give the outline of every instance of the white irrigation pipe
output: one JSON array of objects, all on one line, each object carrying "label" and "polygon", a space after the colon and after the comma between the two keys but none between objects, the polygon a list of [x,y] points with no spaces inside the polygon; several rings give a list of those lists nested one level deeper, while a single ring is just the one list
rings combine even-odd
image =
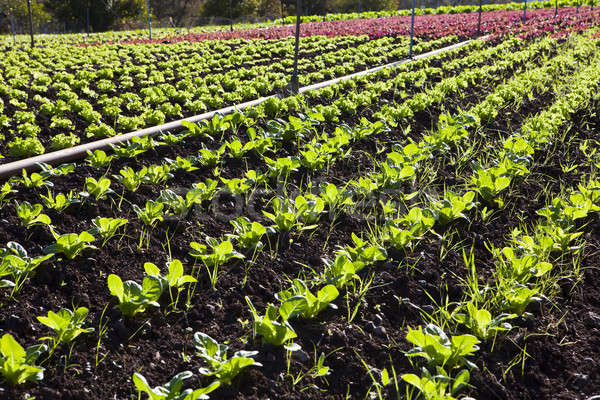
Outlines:
[{"label": "white irrigation pipe", "polygon": [[[100,140],[53,152],[5,164],[0,166],[0,179],[5,179],[18,174],[25,170],[29,172],[40,169],[37,164],[42,163],[53,165],[57,165],[86,157],[89,151],[110,149],[111,144],[116,145],[127,141],[135,137],[141,137],[166,131],[179,131],[185,128],[180,122],[187,121],[194,123],[204,120],[208,120],[218,113],[225,115],[258,105],[272,97],[278,97],[282,95],[272,95],[248,102],[187,118],[125,134]],[[322,88],[356,77],[366,75],[383,69],[392,67],[418,59],[428,57],[463,46],[473,41],[468,40],[463,42],[416,56],[412,59],[406,59],[327,81],[300,88],[299,93]]]}]

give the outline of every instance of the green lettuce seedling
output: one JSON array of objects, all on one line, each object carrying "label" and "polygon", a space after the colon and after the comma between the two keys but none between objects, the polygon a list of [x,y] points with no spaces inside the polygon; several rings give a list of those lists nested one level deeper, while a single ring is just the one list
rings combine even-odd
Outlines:
[{"label": "green lettuce seedling", "polygon": [[56,313],[49,311],[47,316],[37,316],[38,321],[54,330],[56,337],[45,337],[41,339],[50,339],[56,343],[68,344],[78,336],[83,333],[89,333],[95,330],[92,328],[83,328],[84,323],[89,311],[86,307],[79,307],[74,312],[68,309],[63,308]]},{"label": "green lettuce seedling", "polygon": [[219,343],[209,336],[201,332],[196,332],[194,336],[194,344],[197,351],[196,355],[205,360],[210,368],[200,368],[200,373],[204,375],[214,377],[221,383],[227,384],[240,373],[243,368],[250,366],[263,366],[252,358],[259,352],[255,351],[238,351],[230,358],[227,357],[228,346]]},{"label": "green lettuce seedling", "polygon": [[176,375],[167,383],[163,386],[158,386],[152,389],[144,376],[136,372],[132,377],[132,381],[138,390],[147,394],[151,400],[187,400],[208,399],[207,394],[215,390],[220,386],[220,382],[216,381],[205,388],[193,390],[191,389],[187,389],[182,392],[183,379],[184,380],[194,375],[189,371],[185,371]]},{"label": "green lettuce seedling", "polygon": [[442,329],[435,325],[429,324],[424,329],[420,327],[416,330],[410,329],[407,338],[415,347],[406,353],[408,357],[424,357],[430,366],[439,366],[449,371],[455,368],[465,365],[471,368],[477,368],[473,363],[465,358],[475,352],[480,348],[476,345],[480,342],[475,336],[469,335],[462,335],[449,337],[444,333]]},{"label": "green lettuce seedling", "polygon": [[29,381],[36,382],[42,380],[44,376],[43,374],[44,368],[33,364],[38,359],[41,354],[47,350],[47,346],[43,344],[35,345],[30,347],[25,350],[10,334],[4,334],[0,340],[0,372],[6,381],[12,385],[17,385]]},{"label": "green lettuce seedling", "polygon": [[287,290],[279,292],[276,296],[282,303],[279,312],[286,320],[297,315],[307,318],[313,318],[326,307],[329,306],[336,309],[338,307],[330,303],[338,297],[339,293],[336,287],[330,284],[325,286],[318,291],[316,296],[310,292],[306,283],[299,279],[294,279],[291,288]]},{"label": "green lettuce seedling", "polygon": [[86,231],[82,232],[79,234],[74,233],[61,235],[60,236],[52,229],[52,233],[56,240],[56,243],[48,246],[43,250],[44,254],[57,254],[62,253],[69,259],[73,259],[82,252],[87,249],[96,249],[98,247],[88,244],[96,240],[91,234]]},{"label": "green lettuce seedling", "polygon": [[152,276],[145,276],[141,285],[133,281],[129,281],[123,282],[119,276],[112,274],[108,276],[107,281],[110,293],[117,298],[119,302],[118,307],[125,317],[132,317],[139,313],[144,312],[148,307],[153,306],[160,307],[157,301],[160,297],[162,293],[162,286],[160,280]]},{"label": "green lettuce seedling", "polygon": [[116,235],[118,228],[127,224],[128,220],[127,219],[96,217],[92,222],[94,226],[92,229],[88,230],[90,234],[94,235],[98,234],[103,240],[102,246],[104,246],[109,239]]},{"label": "green lettuce seedling", "polygon": [[248,297],[246,295],[245,299],[251,310],[254,319],[253,328],[253,332],[254,336],[258,335],[262,336],[262,342],[279,346],[289,342],[293,339],[297,337],[297,335],[285,317],[282,321],[278,321],[279,316],[276,308],[270,303],[264,316],[259,315]]},{"label": "green lettuce seedling", "polygon": [[21,221],[22,224],[27,228],[38,225],[46,226],[51,224],[51,220],[47,215],[42,213],[43,207],[41,204],[37,204],[31,205],[29,202],[25,201],[21,203],[16,203],[16,207],[17,215]]}]

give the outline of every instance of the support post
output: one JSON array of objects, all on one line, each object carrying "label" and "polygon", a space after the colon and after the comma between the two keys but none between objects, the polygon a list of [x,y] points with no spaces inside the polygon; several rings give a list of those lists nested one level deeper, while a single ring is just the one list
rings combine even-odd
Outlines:
[{"label": "support post", "polygon": [[480,36],[481,34],[481,24],[482,6],[482,1],[484,0],[479,0],[478,20],[478,22],[477,35]]},{"label": "support post", "polygon": [[298,94],[299,92],[298,62],[299,54],[299,48],[300,28],[302,9],[302,0],[297,0],[296,17],[296,23],[295,44],[294,57],[293,72],[290,83],[290,91],[292,95]]},{"label": "support post", "polygon": [[409,58],[413,58],[413,48],[414,28],[415,8],[415,0],[412,0],[412,4],[411,23],[410,44],[409,45]]},{"label": "support post", "polygon": [[16,46],[16,36],[15,31],[14,18],[12,13],[12,11],[10,15],[11,19],[11,25],[13,40],[14,45]]},{"label": "support post", "polygon": [[89,38],[90,34],[90,12],[89,5],[86,9],[86,13],[87,29],[87,35]]},{"label": "support post", "polygon": [[147,6],[147,16],[148,22],[149,38],[152,39],[151,23],[150,10],[149,4],[149,0],[146,0]]},{"label": "support post", "polygon": [[362,12],[361,1],[362,0],[359,0],[358,3],[358,13],[361,13]]},{"label": "support post", "polygon": [[32,9],[31,4],[31,0],[28,0],[27,3],[28,7],[29,19],[30,30],[31,40],[31,46],[32,48],[35,47],[34,37],[33,24]]},{"label": "support post", "polygon": [[232,9],[232,0],[229,0],[229,11],[230,27],[230,31],[233,31],[233,26]]},{"label": "support post", "polygon": [[527,4],[527,0],[524,0],[524,9],[523,20],[524,24],[526,22],[526,18]]},{"label": "support post", "polygon": [[558,16],[558,0],[555,0],[555,18],[559,17]]}]

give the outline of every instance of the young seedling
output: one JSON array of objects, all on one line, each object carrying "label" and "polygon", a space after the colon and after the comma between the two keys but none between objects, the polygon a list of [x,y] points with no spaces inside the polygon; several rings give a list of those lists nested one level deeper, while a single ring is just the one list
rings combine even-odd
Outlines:
[{"label": "young seedling", "polygon": [[270,235],[276,232],[270,227],[266,228],[261,224],[257,222],[252,222],[244,217],[240,217],[229,222],[234,226],[234,234],[227,235],[230,239],[235,239],[242,248],[256,251],[260,251],[264,247],[264,243],[261,241],[264,235]]},{"label": "young seedling", "polygon": [[143,313],[148,307],[153,306],[160,307],[157,301],[160,297],[162,293],[162,287],[161,282],[158,278],[151,276],[144,277],[141,285],[133,281],[129,281],[123,282],[119,276],[112,274],[108,276],[107,281],[110,293],[117,298],[119,302],[118,307],[124,316],[132,318],[139,313]]},{"label": "young seedling", "polygon": [[6,280],[0,281],[0,287],[13,287],[13,293],[18,292],[27,278],[33,276],[37,267],[44,261],[52,257],[52,255],[29,257],[25,248],[18,243],[12,241],[7,243],[7,248],[0,248],[0,278],[7,276],[11,277],[12,281]]},{"label": "young seedling", "polygon": [[[184,371],[176,375],[167,383],[163,386],[159,386],[151,388],[144,376],[136,372],[132,377],[132,381],[140,393],[143,392],[147,394],[151,400],[187,400],[208,399],[207,394],[215,390],[220,386],[220,382],[216,381],[210,384],[208,387],[194,390],[188,389],[181,391],[184,380],[193,376],[192,372],[188,371]],[[138,398],[141,399],[141,394]]]},{"label": "young seedling", "polygon": [[252,358],[259,352],[255,351],[238,351],[230,358],[227,357],[228,346],[219,343],[209,336],[201,332],[194,333],[194,345],[197,351],[196,355],[207,362],[209,368],[200,368],[200,373],[206,376],[214,377],[220,382],[227,385],[234,378],[245,368],[249,366],[263,366]]},{"label": "young seedling", "polygon": [[89,333],[94,331],[94,328],[83,328],[89,310],[84,307],[79,307],[74,312],[68,309],[64,308],[55,313],[53,311],[49,311],[47,316],[37,316],[38,321],[50,328],[56,333],[56,336],[43,337],[42,340],[51,340],[53,344],[51,352],[60,344],[67,344],[72,342],[75,338],[84,333]]},{"label": "young seedling", "polygon": [[13,385],[18,385],[28,381],[35,382],[42,380],[44,376],[43,373],[45,369],[34,364],[41,354],[47,350],[47,346],[43,344],[35,345],[30,347],[25,350],[10,334],[4,334],[0,340],[0,372],[8,384]]},{"label": "young seedling", "polygon": [[464,325],[470,330],[473,335],[482,340],[493,338],[500,332],[504,332],[509,331],[513,327],[506,321],[517,316],[514,314],[499,314],[496,318],[492,318],[492,314],[487,309],[478,309],[471,301],[462,307],[466,307],[467,313],[457,313],[453,316],[455,320]]},{"label": "young seedling", "polygon": [[310,292],[306,283],[299,279],[294,279],[291,288],[287,290],[279,292],[276,296],[282,303],[279,309],[279,312],[285,320],[297,316],[301,316],[305,318],[313,318],[321,312],[327,305],[335,309],[338,307],[330,303],[337,298],[340,292],[332,285],[326,285],[318,291],[316,296]]},{"label": "young seedling", "polygon": [[469,369],[477,369],[476,365],[465,358],[471,355],[480,348],[476,345],[480,342],[475,336],[469,335],[463,335],[448,337],[440,327],[429,323],[425,328],[419,327],[415,330],[409,328],[409,332],[407,338],[415,347],[406,353],[407,357],[423,357],[430,366],[439,366],[449,372],[456,368],[466,365]]},{"label": "young seedling", "polygon": [[51,220],[47,215],[42,213],[43,208],[44,207],[40,204],[31,205],[29,202],[25,201],[21,203],[15,203],[17,214],[23,225],[27,228],[35,226],[47,226],[51,224]]},{"label": "young seedling", "polygon": [[96,150],[92,153],[89,149],[87,152],[88,156],[85,160],[91,167],[96,168],[108,167],[112,161],[115,157],[114,155],[108,156],[104,151],[100,150]]},{"label": "young seedling", "polygon": [[98,180],[91,177],[87,177],[85,184],[85,191],[80,194],[86,197],[91,196],[98,200],[105,200],[109,194],[115,193],[110,187],[111,182],[108,178],[102,177]]},{"label": "young seedling", "polygon": [[[194,251],[189,252],[193,257],[201,259],[207,270],[211,284],[211,288],[215,290],[220,267],[230,260],[233,259],[244,259],[243,255],[234,250],[233,245],[228,239],[221,242],[214,238],[208,237],[206,239],[207,246],[196,242],[189,243]],[[212,252],[208,253],[208,248],[209,247]]]},{"label": "young seedling", "polygon": [[69,259],[73,259],[87,249],[98,249],[95,245],[88,244],[96,240],[89,232],[85,231],[78,234],[74,233],[59,235],[52,229],[52,233],[55,238],[56,243],[48,246],[43,250],[44,254],[57,254],[62,253]]},{"label": "young seedling", "polygon": [[77,198],[75,193],[71,190],[67,195],[61,193],[54,195],[49,191],[47,196],[41,195],[42,201],[46,207],[55,209],[60,212],[64,211],[69,205],[80,203],[80,200]]},{"label": "young seedling", "polygon": [[198,281],[195,278],[189,275],[184,275],[184,270],[182,262],[176,259],[175,259],[167,263],[167,273],[165,276],[161,275],[159,268],[154,264],[149,262],[144,264],[144,268],[147,275],[157,278],[161,285],[161,293],[167,288],[177,290],[177,296],[174,298],[171,290],[169,290],[173,307],[174,309],[178,303],[180,292],[184,289],[184,285],[188,283],[194,283]]},{"label": "young seedling", "polygon": [[103,240],[102,246],[104,246],[108,240],[116,235],[119,227],[126,225],[129,221],[126,219],[112,218],[100,217],[96,217],[93,222],[94,227],[87,231],[93,235],[99,235]]},{"label": "young seedling", "polygon": [[164,204],[150,200],[146,202],[146,206],[142,209],[138,206],[134,204],[132,208],[144,225],[152,227],[158,223],[158,222],[163,221],[164,208]]},{"label": "young seedling", "polygon": [[276,308],[270,303],[264,316],[259,315],[248,297],[246,295],[245,299],[251,310],[254,319],[253,328],[253,336],[262,335],[262,343],[269,343],[277,346],[281,346],[285,343],[290,343],[297,335],[289,323],[286,318],[279,322],[279,316]]}]

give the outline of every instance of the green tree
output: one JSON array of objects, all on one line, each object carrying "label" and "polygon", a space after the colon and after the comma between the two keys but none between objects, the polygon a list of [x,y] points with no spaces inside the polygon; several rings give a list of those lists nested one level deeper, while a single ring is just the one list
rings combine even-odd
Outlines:
[{"label": "green tree", "polygon": [[180,26],[184,25],[187,19],[197,14],[200,9],[201,0],[150,0],[151,13],[158,19],[161,20],[167,18],[172,18],[173,24],[176,26]]},{"label": "green tree", "polygon": [[[246,16],[272,17],[276,15],[279,16],[281,7],[280,4],[280,0],[232,0],[232,14],[234,19]],[[218,17],[229,18],[229,0],[205,0],[201,7],[201,15],[205,17]]]},{"label": "green tree", "polygon": [[[0,27],[0,31],[8,32],[11,26],[10,15],[12,14],[16,25],[23,31],[28,30],[29,23],[28,14],[27,0],[0,0],[0,12],[4,12],[6,15],[5,20]],[[34,27],[34,29],[42,24],[49,22],[50,18],[49,14],[45,12],[43,5],[43,0],[32,0],[32,12]]]},{"label": "green tree", "polygon": [[90,14],[90,25],[94,31],[105,31],[112,28],[116,25],[129,19],[136,19],[139,15],[140,11],[145,10],[146,5],[144,0],[45,0],[45,7],[48,12],[52,14],[55,20],[84,27],[86,26],[88,7]]}]

